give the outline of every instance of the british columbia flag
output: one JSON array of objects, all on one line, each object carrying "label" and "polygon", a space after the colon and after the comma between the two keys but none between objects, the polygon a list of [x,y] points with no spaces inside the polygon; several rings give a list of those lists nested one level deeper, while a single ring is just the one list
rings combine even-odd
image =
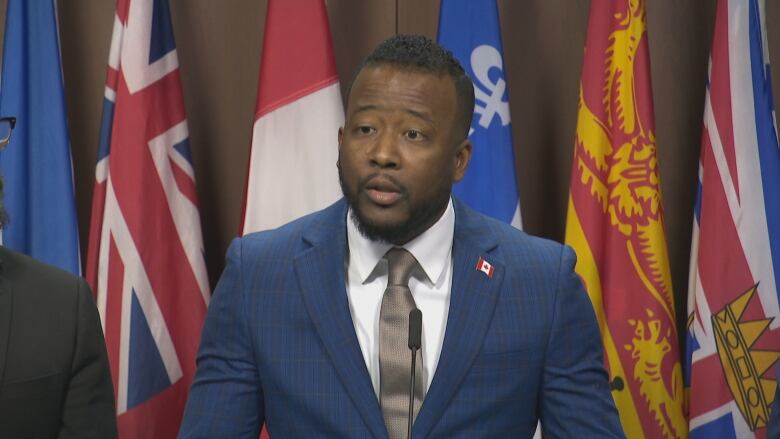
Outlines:
[{"label": "british columbia flag", "polygon": [[766,33],[764,26],[764,2],[760,0],[718,0],[704,115],[704,124],[692,244],[688,307],[688,362],[685,374],[690,393],[690,438],[764,438],[771,406],[776,394],[774,366],[780,356],[778,288],[780,279],[780,160],[772,100]]},{"label": "british columbia flag", "polygon": [[124,438],[172,438],[177,434],[187,394],[195,369],[195,357],[209,296],[209,286],[206,273],[193,167],[190,153],[177,56],[167,0],[118,0],[110,51],[92,211],[87,267],[87,276],[96,294],[105,334],[115,392],[120,436]]}]

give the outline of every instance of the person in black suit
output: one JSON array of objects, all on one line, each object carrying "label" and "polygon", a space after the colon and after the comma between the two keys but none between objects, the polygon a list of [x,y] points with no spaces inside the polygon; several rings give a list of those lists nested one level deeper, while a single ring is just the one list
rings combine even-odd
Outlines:
[{"label": "person in black suit", "polygon": [[[0,246],[0,438],[116,438],[117,434],[113,388],[99,315],[89,288],[83,279]],[[0,149],[8,144],[13,118],[2,118],[0,122]],[[0,226],[5,223],[6,215],[0,201]],[[2,180],[0,180],[0,199],[2,195]]]}]

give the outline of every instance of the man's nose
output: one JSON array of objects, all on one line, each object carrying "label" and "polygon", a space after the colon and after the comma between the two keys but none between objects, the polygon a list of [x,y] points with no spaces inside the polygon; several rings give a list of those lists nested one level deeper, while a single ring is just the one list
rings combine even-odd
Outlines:
[{"label": "man's nose", "polygon": [[395,168],[399,166],[398,143],[391,132],[386,132],[378,136],[370,151],[369,156],[372,165],[381,168]]}]

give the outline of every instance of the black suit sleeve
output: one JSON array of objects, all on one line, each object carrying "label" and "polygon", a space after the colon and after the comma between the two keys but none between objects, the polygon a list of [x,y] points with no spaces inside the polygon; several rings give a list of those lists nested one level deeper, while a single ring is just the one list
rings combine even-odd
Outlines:
[{"label": "black suit sleeve", "polygon": [[61,424],[59,439],[76,438],[82,439],[91,438],[117,438],[116,414],[113,388],[102,329],[98,312],[88,286],[84,280],[79,278],[77,286],[78,291],[76,304],[77,326],[75,334],[73,358],[70,377],[64,397]]}]

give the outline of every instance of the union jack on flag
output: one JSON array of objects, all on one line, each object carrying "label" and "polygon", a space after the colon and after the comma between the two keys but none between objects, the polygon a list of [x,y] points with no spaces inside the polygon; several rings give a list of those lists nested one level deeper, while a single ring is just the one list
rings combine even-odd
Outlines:
[{"label": "union jack on flag", "polygon": [[690,394],[690,438],[765,438],[770,409],[776,396],[774,366],[780,356],[780,309],[778,295],[780,280],[780,197],[776,194],[780,184],[780,156],[774,119],[766,34],[764,26],[764,2],[760,0],[718,0],[706,98],[697,195],[693,231],[689,285],[687,339],[688,354],[685,375]]},{"label": "union jack on flag", "polygon": [[110,51],[92,211],[87,267],[87,276],[96,294],[105,334],[116,398],[119,431],[122,438],[170,438],[177,434],[190,384],[195,370],[195,358],[209,297],[193,168],[190,154],[178,63],[167,0],[118,0]]}]

